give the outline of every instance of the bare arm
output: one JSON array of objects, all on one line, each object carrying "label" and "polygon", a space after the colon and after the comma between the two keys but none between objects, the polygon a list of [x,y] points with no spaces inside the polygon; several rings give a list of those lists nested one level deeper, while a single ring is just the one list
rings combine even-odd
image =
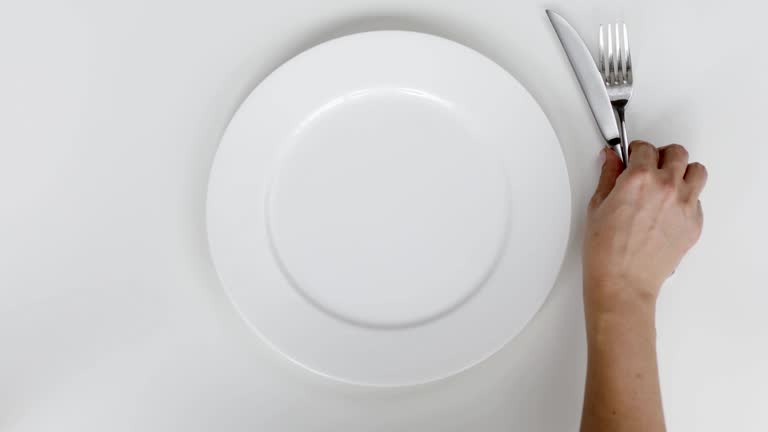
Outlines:
[{"label": "bare arm", "polygon": [[707,178],[706,168],[699,164],[688,164],[688,153],[679,144],[656,149],[649,143],[637,141],[632,143],[629,165],[625,170],[615,153],[607,150],[598,188],[589,206],[584,244],[584,299],[588,346],[588,367],[581,427],[582,432],[656,432],[665,430],[656,359],[655,304],[662,283],[675,269],[686,252],[699,239],[703,219],[699,197]]}]

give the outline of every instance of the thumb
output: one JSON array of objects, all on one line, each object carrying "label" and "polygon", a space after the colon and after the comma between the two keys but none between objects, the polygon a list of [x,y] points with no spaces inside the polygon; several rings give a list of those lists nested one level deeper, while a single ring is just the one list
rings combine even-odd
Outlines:
[{"label": "thumb", "polygon": [[602,202],[607,197],[614,187],[616,180],[623,170],[623,163],[617,154],[611,149],[607,147],[602,150],[604,157],[604,161],[602,166],[602,170],[594,197],[597,203]]}]

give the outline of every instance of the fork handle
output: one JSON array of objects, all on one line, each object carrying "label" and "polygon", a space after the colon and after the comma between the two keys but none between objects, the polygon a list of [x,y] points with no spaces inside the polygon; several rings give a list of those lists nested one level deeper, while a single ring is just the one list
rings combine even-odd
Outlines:
[{"label": "fork handle", "polygon": [[621,155],[625,168],[628,164],[629,160],[628,140],[625,122],[625,114],[623,105],[615,108],[616,110],[618,119],[620,136]]}]

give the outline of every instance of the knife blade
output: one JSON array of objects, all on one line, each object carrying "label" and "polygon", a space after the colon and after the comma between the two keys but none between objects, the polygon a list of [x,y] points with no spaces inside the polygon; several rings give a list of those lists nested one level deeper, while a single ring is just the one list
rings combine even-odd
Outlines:
[{"label": "knife blade", "polygon": [[612,147],[621,157],[620,138],[619,131],[613,108],[611,104],[601,75],[592,56],[584,42],[572,26],[560,15],[550,10],[545,10],[573,69],[600,131],[608,145]]}]

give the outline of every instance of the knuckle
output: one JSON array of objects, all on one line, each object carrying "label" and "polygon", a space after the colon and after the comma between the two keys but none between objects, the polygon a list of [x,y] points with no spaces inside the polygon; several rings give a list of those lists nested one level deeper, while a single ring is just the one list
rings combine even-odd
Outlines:
[{"label": "knuckle", "polygon": [[673,178],[667,178],[660,181],[658,187],[662,196],[668,199],[677,196],[677,185]]},{"label": "knuckle", "polygon": [[637,146],[648,145],[652,145],[648,142],[643,140],[633,140],[632,142],[631,140],[630,146]]},{"label": "knuckle", "polygon": [[648,167],[642,166],[638,166],[630,169],[627,174],[630,181],[637,183],[646,183],[652,180],[653,175],[651,171]]},{"label": "knuckle", "polygon": [[641,149],[641,148],[656,149],[653,145],[648,142],[639,140],[635,140],[630,143],[630,148],[634,150]]},{"label": "knuckle", "polygon": [[698,197],[694,194],[689,191],[684,195],[683,200],[683,202],[687,204],[692,211],[697,212],[699,212],[700,203]]},{"label": "knuckle", "polygon": [[677,185],[677,183],[674,177],[670,175],[664,175],[659,177],[658,183],[659,187],[663,190],[668,190],[668,189],[672,190],[676,189]]},{"label": "knuckle", "polygon": [[708,172],[705,166],[702,164],[698,162],[694,162],[690,164],[689,163],[690,169],[699,172],[702,176],[706,177],[708,176]]},{"label": "knuckle", "polygon": [[689,153],[685,147],[679,144],[670,144],[670,145],[666,147],[666,151],[672,154],[678,155],[680,156],[687,157]]}]

